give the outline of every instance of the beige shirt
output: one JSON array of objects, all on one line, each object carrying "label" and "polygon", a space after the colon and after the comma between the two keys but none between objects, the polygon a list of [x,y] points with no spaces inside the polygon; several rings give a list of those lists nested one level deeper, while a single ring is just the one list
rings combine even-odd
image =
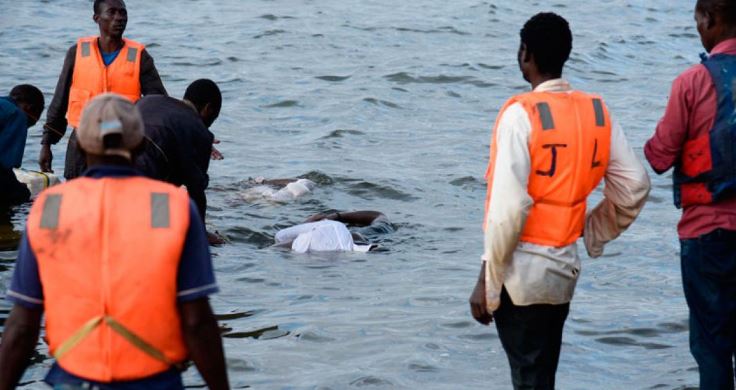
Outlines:
[{"label": "beige shirt", "polygon": [[[499,119],[495,141],[497,145],[497,155],[494,165],[492,194],[487,216],[483,260],[487,261],[486,274],[486,295],[489,312],[499,308],[501,288],[505,286],[513,303],[522,306],[536,304],[563,304],[569,302],[572,298],[581,267],[576,242],[561,249],[518,241],[533,203],[527,189],[531,166],[529,147],[531,124],[528,114],[518,102],[508,107]],[[650,180],[643,166],[629,145],[621,127],[612,119],[610,158],[604,178],[604,199],[594,208],[587,213],[584,231],[584,243],[589,255],[594,258],[602,255],[604,245],[619,236],[635,219],[645,204],[650,188]],[[541,84],[533,91],[568,93],[572,91],[568,82],[562,79],[554,79]]]}]

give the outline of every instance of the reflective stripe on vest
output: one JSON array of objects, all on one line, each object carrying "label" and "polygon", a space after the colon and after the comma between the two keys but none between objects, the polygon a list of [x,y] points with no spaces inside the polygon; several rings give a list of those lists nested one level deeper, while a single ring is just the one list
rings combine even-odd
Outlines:
[{"label": "reflective stripe on vest", "polygon": [[[499,114],[499,120],[510,104],[519,103],[528,114],[531,124],[529,147],[531,162],[531,171],[527,190],[534,202],[521,235],[520,241],[555,247],[567,246],[576,241],[583,231],[587,197],[599,184],[606,171],[610,155],[611,127],[607,110],[602,100],[598,97],[579,92],[561,93],[534,92],[520,95],[510,99]],[[486,175],[488,186],[486,201],[486,216],[490,204],[493,182],[492,167],[496,157],[495,140],[491,144],[491,157]]]},{"label": "reflective stripe on vest", "polygon": [[99,49],[97,36],[78,39],[77,46],[77,51],[70,90],[67,117],[68,123],[74,128],[78,127],[83,110],[87,102],[97,95],[107,92],[113,92],[123,96],[134,102],[141,97],[140,71],[141,54],[144,48],[142,44],[123,38],[124,45],[119,56],[110,65],[105,66]]},{"label": "reflective stripe on vest", "polygon": [[31,210],[28,221],[29,242],[38,262],[40,278],[43,286],[47,336],[50,350],[62,368],[75,375],[101,382],[136,380],[168,370],[171,366],[184,360],[187,354],[176,304],[178,267],[189,225],[189,198],[186,192],[168,184],[140,177],[107,179],[80,178],[49,189],[41,195]]},{"label": "reflective stripe on vest", "polygon": [[736,56],[720,54],[706,59],[702,62],[711,76],[716,92],[717,104],[713,127],[705,134],[685,142],[679,164],[675,168],[673,176],[674,203],[678,208],[701,204],[710,204],[736,196],[736,139],[736,105],[735,101],[736,91]]}]

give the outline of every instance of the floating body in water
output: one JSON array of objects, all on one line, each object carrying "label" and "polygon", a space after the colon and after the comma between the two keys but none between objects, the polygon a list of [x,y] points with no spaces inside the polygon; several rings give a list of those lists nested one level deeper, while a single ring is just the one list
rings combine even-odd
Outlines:
[{"label": "floating body in water", "polygon": [[353,231],[347,229],[349,225],[373,231],[391,232],[393,228],[385,215],[376,211],[358,211],[342,213],[318,214],[308,218],[305,223],[281,230],[275,234],[275,246],[279,247],[288,248],[297,253],[316,252],[367,252],[375,249],[378,245],[371,244],[358,229]]},{"label": "floating body in water", "polygon": [[280,203],[286,203],[297,199],[310,193],[316,188],[317,184],[309,179],[285,179],[267,180],[260,177],[251,181],[256,185],[241,192],[240,195],[243,199],[249,202],[255,202],[261,200],[265,200]]}]

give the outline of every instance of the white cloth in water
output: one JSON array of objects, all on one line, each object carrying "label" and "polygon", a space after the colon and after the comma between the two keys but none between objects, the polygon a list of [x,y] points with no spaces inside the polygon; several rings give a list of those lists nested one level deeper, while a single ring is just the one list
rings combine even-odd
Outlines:
[{"label": "white cloth in water", "polygon": [[291,242],[291,249],[295,252],[299,253],[314,252],[337,251],[346,251],[367,252],[371,249],[372,245],[363,245],[355,244],[351,233],[343,223],[330,220],[323,220],[297,225],[289,228],[283,229],[276,233],[275,240],[277,245]]},{"label": "white cloth in water", "polygon": [[267,185],[259,185],[249,188],[241,193],[241,196],[247,201],[252,201],[260,199],[265,199],[276,202],[286,202],[294,200],[310,192],[316,187],[316,183],[308,179],[299,179],[288,184],[279,190],[277,190]]}]

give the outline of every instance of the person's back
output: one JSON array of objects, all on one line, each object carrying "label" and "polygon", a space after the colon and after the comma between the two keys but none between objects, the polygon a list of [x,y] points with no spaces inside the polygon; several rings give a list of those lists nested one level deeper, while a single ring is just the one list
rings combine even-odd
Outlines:
[{"label": "person's back", "polygon": [[644,152],[653,169],[660,175],[674,167],[672,178],[675,206],[683,210],[677,229],[681,245],[680,255],[684,291],[690,314],[690,350],[698,364],[701,389],[734,389],[734,359],[736,355],[736,126],[734,122],[736,87],[736,2],[729,0],[698,0],[695,11],[696,24],[703,46],[709,53],[701,63],[692,67],[677,77],[673,84],[666,110],[651,139],[645,145]]},{"label": "person's back", "polygon": [[[484,250],[479,278],[470,300],[472,316],[486,326],[495,319],[498,335],[509,360],[514,388],[553,388],[562,340],[563,329],[581,267],[576,241],[584,234],[586,248],[592,257],[599,257],[606,243],[615,238],[631,224],[642,208],[649,190],[648,176],[626,141],[623,131],[612,119],[602,97],[574,90],[562,76],[563,67],[572,49],[572,34],[566,21],[553,13],[539,13],[523,26],[518,59],[523,76],[532,86],[533,91],[512,97],[499,112],[494,130],[486,179],[488,183],[484,223]],[[604,199],[591,212],[587,212],[587,196],[605,179]]]},{"label": "person's back", "polygon": [[186,191],[166,183],[143,177],[131,166],[131,161],[143,138],[143,127],[138,113],[132,103],[117,95],[107,94],[95,97],[86,108],[78,130],[79,143],[91,168],[81,177],[44,191],[32,207],[8,295],[15,305],[8,320],[0,348],[0,389],[10,388],[17,383],[36,344],[42,312],[46,318],[46,336],[50,352],[56,361],[44,380],[51,386],[90,388],[183,388],[180,371],[191,357],[210,388],[228,388],[221,339],[207,297],[217,291],[204,227]]}]

